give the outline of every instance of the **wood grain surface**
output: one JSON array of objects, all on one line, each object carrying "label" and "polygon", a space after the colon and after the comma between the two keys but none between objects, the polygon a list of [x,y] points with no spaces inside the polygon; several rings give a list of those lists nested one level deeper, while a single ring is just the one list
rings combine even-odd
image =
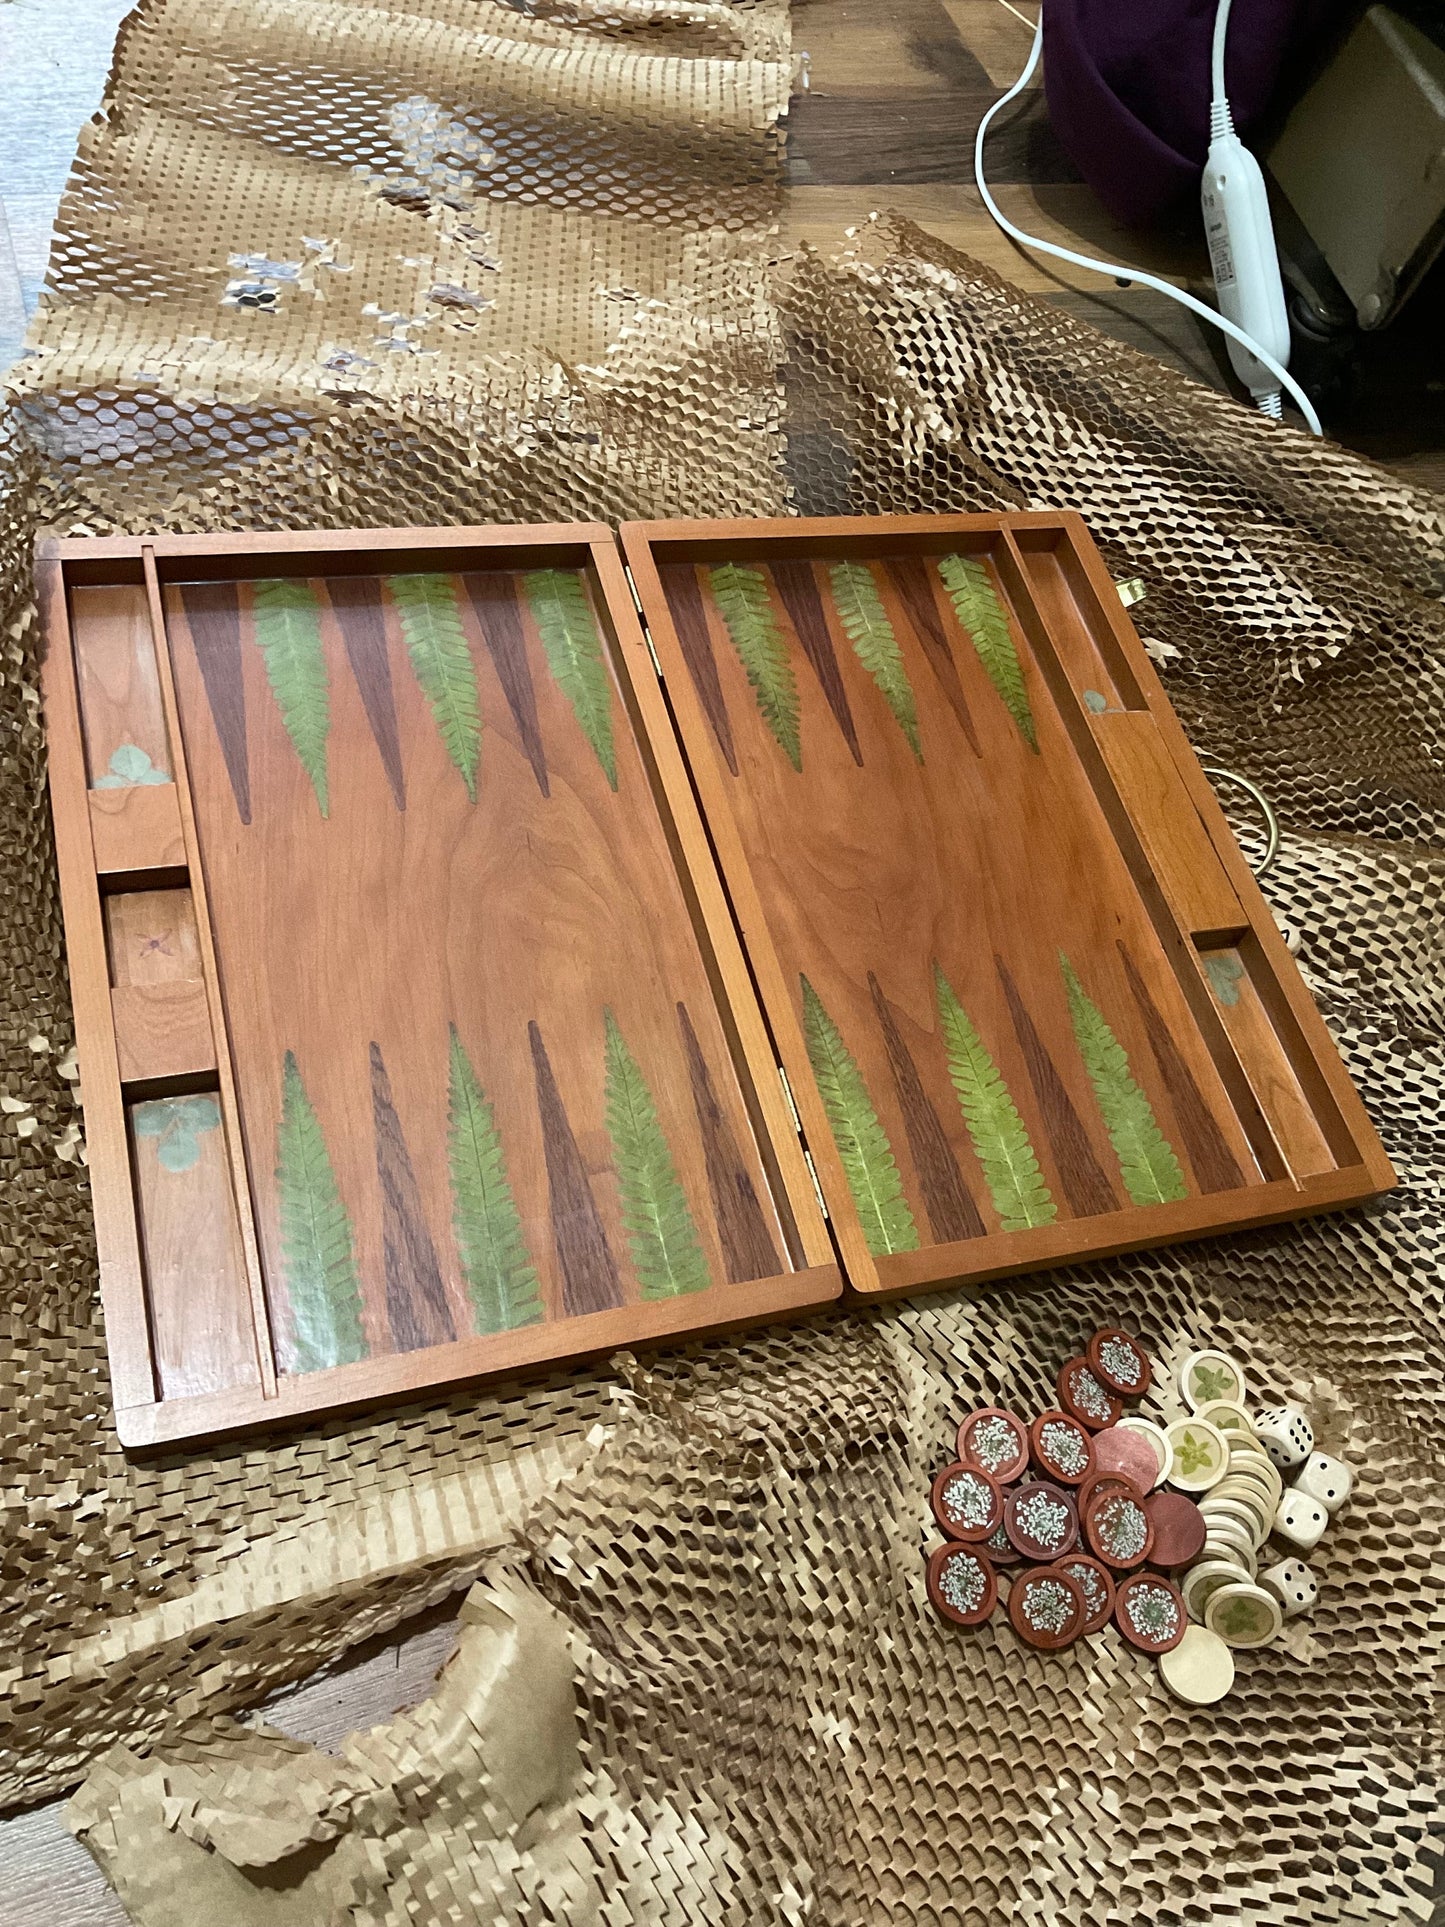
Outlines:
[{"label": "wood grain surface", "polygon": [[118,1407],[154,1399],[156,1382],[145,1308],[145,1292],[125,1108],[120,1081],[111,1003],[111,976],[91,825],[90,796],[67,587],[59,558],[42,552],[36,559],[36,588],[47,639],[43,676],[50,795],[78,1055],[87,1084],[85,1106],[89,1172],[112,1391]]},{"label": "wood grain surface", "polygon": [[[893,557],[870,568],[917,702],[924,748],[921,765],[842,628],[825,561],[773,564],[777,623],[795,659],[803,748],[801,772],[793,770],[762,722],[744,670],[710,595],[705,602],[740,771],[729,798],[763,903],[770,936],[786,978],[812,982],[858,1064],[903,1176],[905,1195],[923,1207],[941,1183],[933,1118],[989,1229],[1002,1228],[950,1079],[935,1006],[934,965],[940,965],[1000,1069],[1060,1209],[1107,1210],[1116,1199],[1103,1171],[1118,1166],[1072,1032],[1058,957],[1065,953],[1086,980],[1171,1140],[1180,1144],[1208,1118],[1245,1162],[1250,1154],[1203,1047],[1182,1045],[1166,1076],[1152,1064],[1151,1023],[1160,1010],[1165,1035],[1187,1038],[1191,1025],[1159,942],[1041,682],[1025,667],[1041,752],[1030,751],[957,622],[931,565],[932,621],[924,626],[897,590]],[[1139,1002],[1118,944],[1144,960],[1154,1005]],[[935,624],[946,638],[957,689],[937,677]],[[959,688],[982,750],[976,754],[954,703]],[[1192,1175],[1197,1188],[1219,1188],[1214,1163]]]},{"label": "wood grain surface", "polygon": [[255,1344],[250,1320],[245,1266],[218,1101],[212,1093],[135,1102],[128,1109],[138,1217],[145,1260],[147,1307],[161,1398],[180,1399],[247,1386],[255,1376]]},{"label": "wood grain surface", "polygon": [[112,983],[117,986],[200,980],[202,976],[200,945],[192,893],[186,886],[162,890],[121,892],[105,897],[103,904]]},{"label": "wood grain surface", "polygon": [[156,785],[126,785],[90,791],[88,812],[95,871],[106,887],[145,887],[144,879],[159,881],[167,874],[182,871],[187,861],[177,787],[169,782]]},{"label": "wood grain surface", "polygon": [[[50,638],[45,691],[72,961],[119,1432],[132,1449],[216,1434],[613,1350],[801,1314],[839,1295],[841,1275],[620,563],[606,530],[538,527],[44,541],[38,565]],[[132,669],[106,686],[114,719],[158,694],[174,780],[136,750],[87,787],[77,671],[94,641],[104,663],[124,645]],[[249,997],[271,1028],[260,1045],[232,1035]],[[138,577],[157,674],[136,667]],[[72,627],[70,591],[126,590],[88,603]],[[247,866],[261,850],[273,868],[259,890]],[[213,1216],[188,1247],[187,1213]]]},{"label": "wood grain surface", "polygon": [[[838,1288],[801,1157],[816,1164],[849,1280],[864,1294],[1010,1270],[1322,1208],[1387,1186],[1393,1178],[1143,653],[1077,516],[671,526],[627,531],[692,768],[685,770],[611,542],[568,530],[343,535],[177,538],[139,545],[153,628],[170,631],[158,679],[177,783],[135,772],[96,799],[176,797],[204,998],[178,964],[127,982],[148,922],[183,940],[185,889],[154,890],[140,868],[109,879],[146,910],[108,913],[108,1043],[131,1101],[202,1101],[214,1076],[258,1349],[258,1384],[237,1383],[225,1342],[181,1397],[126,1404],[126,1440],[140,1446],[601,1349],[802,1310]],[[1199,953],[1229,944],[1243,961],[1253,1026],[1217,1003]],[[86,577],[134,568],[134,543],[85,546]],[[804,1145],[794,1136],[774,1077],[777,1053],[798,1103]],[[164,1228],[156,1173],[169,1173],[169,1135],[157,1149],[146,1223]],[[376,547],[398,556],[390,574],[364,573]],[[167,1272],[144,1315],[169,1317]],[[210,1284],[238,1289],[224,1252]],[[265,1380],[274,1340],[284,1380]]]},{"label": "wood grain surface", "polygon": [[[790,1079],[817,1099],[807,1129],[852,1284],[865,1292],[1009,1268],[1138,1243],[1161,1238],[1309,1208],[1308,1184],[1351,1168],[1361,1197],[1391,1180],[1361,1112],[1322,1149],[1336,1098],[1319,1087],[1317,1060],[1339,1064],[1318,1020],[1305,1050],[1294,1019],[1255,1009],[1260,994],[1287,1005],[1278,973],[1299,981],[1251,884],[1252,910],[1207,825],[1179,769],[1182,741],[1160,731],[1168,712],[1137,639],[1105,605],[1078,552],[1083,530],[1020,516],[1018,539],[980,532],[985,520],[639,525],[622,533],[702,799]],[[1250,931],[1249,993],[1230,1014],[1214,1010],[1196,954]],[[1029,595],[1037,571],[1059,644]],[[1260,951],[1251,921],[1266,923],[1273,952]],[[1295,1155],[1286,1172],[1276,1141],[1287,1136]],[[1319,1202],[1339,1202],[1340,1186],[1320,1184]]]},{"label": "wood grain surface", "polygon": [[157,779],[171,776],[171,761],[145,595],[141,584],[119,584],[112,586],[77,586],[71,593],[71,619],[87,641],[77,660],[80,704],[88,770],[91,784],[116,787],[123,778],[112,766],[112,758],[136,750]]},{"label": "wood grain surface", "polygon": [[198,981],[172,981],[116,986],[112,992],[112,1008],[121,1080],[129,1087],[194,1080],[217,1070],[217,1058],[204,982]]},{"label": "wood grain surface", "polygon": [[1261,973],[1260,961],[1250,943],[1237,948],[1227,946],[1205,951],[1201,959],[1226,1026],[1251,1074],[1251,1081],[1290,1170],[1305,1177],[1334,1170],[1337,1160],[1314,1107],[1261,998],[1257,979]]},{"label": "wood grain surface", "polygon": [[[709,984],[625,708],[605,664],[592,687],[556,666],[536,624],[537,577],[480,570],[427,577],[428,591],[352,575],[294,582],[281,600],[244,582],[175,585],[166,591],[166,613],[265,1272],[283,1346],[294,1356],[281,1121],[288,1052],[333,1176],[359,1284],[362,1351],[370,1356],[447,1344],[478,1329],[459,1255],[449,1144],[449,1041],[453,1025],[490,1108],[527,1256],[549,1321],[636,1302],[648,1286],[640,1251],[667,1253],[667,1200],[696,1234],[711,1287],[725,1287],[753,1262],[781,1271],[785,1246]],[[609,1011],[640,1075],[635,1209],[619,1159],[605,1057]],[[286,671],[320,676],[327,710],[320,738],[276,666],[278,649],[315,656]],[[407,621],[431,620],[438,606],[460,649],[447,670],[409,648]],[[268,647],[269,602],[301,625]],[[661,1246],[639,1231],[638,1210],[665,1222]],[[748,1198],[756,1214],[740,1243],[738,1203]]]}]

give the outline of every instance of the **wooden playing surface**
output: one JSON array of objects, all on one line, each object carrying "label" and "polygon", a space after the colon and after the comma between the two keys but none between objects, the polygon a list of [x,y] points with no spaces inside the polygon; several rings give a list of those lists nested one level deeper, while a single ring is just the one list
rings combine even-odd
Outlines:
[{"label": "wooden playing surface", "polygon": [[[786,1249],[677,878],[581,576],[491,571],[288,579],[283,596],[236,581],[168,586],[166,618],[231,1044],[262,1267],[277,1308],[284,1369],[313,1369],[779,1274]],[[549,664],[528,596],[539,589],[574,597],[579,636],[595,655],[594,746]],[[324,1159],[349,1222],[358,1305],[289,1246],[287,1233],[327,1189]],[[279,651],[309,652],[330,696],[325,732],[309,775],[267,674]],[[427,655],[455,644],[455,675],[426,695]],[[629,1232],[627,1196],[662,1222],[661,1236]],[[478,1255],[469,1287],[463,1252],[468,1240],[516,1247]],[[422,673],[408,657],[408,617]]]},{"label": "wooden playing surface", "polygon": [[1187,788],[1188,750],[1080,525],[1030,517],[635,526],[623,540],[765,1006],[793,1086],[810,1092],[806,1127],[851,1285],[882,1292],[1262,1219],[1352,1186],[1362,1195],[1387,1172],[1344,1078],[1320,1070],[1335,1054],[1216,808],[1212,839]]}]

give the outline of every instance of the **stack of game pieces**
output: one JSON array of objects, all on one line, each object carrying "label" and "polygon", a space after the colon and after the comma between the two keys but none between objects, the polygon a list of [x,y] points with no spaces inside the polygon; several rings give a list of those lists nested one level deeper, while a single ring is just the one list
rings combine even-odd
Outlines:
[{"label": "stack of game pieces", "polygon": [[959,1625],[980,1625],[994,1613],[1005,1578],[1008,1619],[1022,1640],[1043,1650],[1058,1650],[1113,1621],[1128,1641],[1148,1653],[1167,1653],[1185,1634],[1188,1622],[1182,1599],[1169,1577],[1145,1567],[1161,1530],[1170,1549],[1193,1541],[1166,1509],[1156,1520],[1147,1496],[1162,1475],[1167,1447],[1157,1426],[1122,1418],[1124,1400],[1143,1396],[1152,1381],[1148,1359],[1136,1340],[1118,1329],[1096,1332],[1083,1353],[1065,1363],[1056,1381],[1059,1404],[1029,1421],[995,1406],[970,1413],[957,1428],[956,1459],[933,1480],[931,1508],[948,1541],[929,1557],[928,1593],[942,1616]]},{"label": "stack of game pieces", "polygon": [[[1201,1486],[1199,1506],[1207,1524],[1203,1556],[1182,1579],[1189,1616],[1236,1648],[1265,1646],[1277,1638],[1284,1621],[1310,1609],[1319,1591],[1315,1577],[1297,1553],[1310,1551],[1352,1489],[1354,1475],[1342,1461],[1314,1450],[1313,1430],[1303,1412],[1292,1406],[1249,1412],[1249,1389],[1242,1367],[1225,1353],[1208,1349],[1188,1355],[1177,1375],[1178,1390],[1193,1415],[1169,1428]],[[1270,1537],[1289,1553],[1260,1569]]]},{"label": "stack of game pieces", "polygon": [[[1259,1569],[1269,1536],[1307,1551],[1351,1489],[1352,1475],[1344,1463],[1313,1451],[1313,1436],[1305,1415],[1292,1406],[1250,1415],[1244,1371],[1222,1351],[1192,1352],[1178,1372],[1178,1388],[1192,1416],[1165,1425],[1125,1410],[1124,1401],[1147,1393],[1153,1376],[1143,1348],[1126,1332],[1107,1328],[1062,1367],[1055,1382],[1060,1405],[1029,1421],[996,1406],[969,1413],[957,1429],[956,1459],[933,1480],[932,1509],[948,1540],[928,1559],[928,1594],[942,1617],[966,1627],[983,1624],[997,1608],[1003,1579],[1008,1620],[1021,1639],[1042,1650],[1059,1650],[1112,1622],[1128,1643],[1159,1658],[1164,1682],[1177,1697],[1199,1706],[1221,1699],[1234,1683],[1233,1649],[1269,1644],[1287,1617],[1308,1609],[1318,1590],[1308,1566],[1292,1557]],[[1299,1471],[1291,1488],[1281,1474]]]}]

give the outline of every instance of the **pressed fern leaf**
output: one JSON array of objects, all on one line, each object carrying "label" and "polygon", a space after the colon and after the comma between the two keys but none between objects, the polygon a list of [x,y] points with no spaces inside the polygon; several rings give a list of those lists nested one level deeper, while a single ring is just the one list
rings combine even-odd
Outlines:
[{"label": "pressed fern leaf", "polygon": [[831,565],[829,572],[833,596],[844,628],[855,651],[884,696],[919,762],[923,761],[915,697],[891,623],[888,618],[871,571],[864,563],[844,560]]},{"label": "pressed fern leaf", "polygon": [[454,1025],[450,1031],[448,1156],[453,1204],[453,1226],[463,1272],[473,1304],[475,1326],[479,1333],[493,1333],[538,1322],[542,1316],[537,1276],[530,1261],[518,1210],[511,1190],[503,1148],[493,1112]]},{"label": "pressed fern leaf", "polygon": [[687,1199],[677,1173],[650,1090],[610,1009],[605,1013],[606,1119],[621,1196],[623,1218],[644,1300],[653,1300],[706,1289],[712,1282]]},{"label": "pressed fern leaf", "polygon": [[877,1256],[919,1248],[919,1233],[903,1190],[891,1145],[874,1107],[864,1079],[839,1030],[807,978],[801,978],[805,1040],[814,1075],[870,1252]]},{"label": "pressed fern leaf", "polygon": [[452,579],[440,573],[396,575],[388,579],[388,588],[397,609],[408,654],[450,758],[462,776],[471,802],[476,802],[482,726],[475,667],[461,621]]},{"label": "pressed fern leaf", "polygon": [[762,570],[729,563],[709,570],[710,588],[756,698],[760,712],[795,769],[801,771],[799,705],[796,684],[787,646],[777,623]]},{"label": "pressed fern leaf", "polygon": [[323,648],[319,606],[309,584],[301,578],[256,581],[253,586],[254,636],[264,655],[268,680],[288,733],[314,788],[322,818],[329,816],[327,748],[330,720],[329,683]]},{"label": "pressed fern leaf", "polygon": [[1097,1006],[1089,998],[1067,957],[1061,953],[1060,960],[1075,1038],[1119,1163],[1124,1184],[1133,1202],[1141,1205],[1181,1200],[1189,1194],[1183,1170],[1171,1146],[1164,1137],[1148,1099],[1132,1075],[1128,1056]]},{"label": "pressed fern leaf", "polygon": [[966,1125],[1004,1232],[1021,1230],[1053,1222],[1058,1210],[1040,1169],[1028,1132],[1000,1073],[973,1024],[938,965],[934,963],[935,988],[949,1071]]},{"label": "pressed fern leaf", "polygon": [[567,698],[586,737],[593,746],[613,791],[618,785],[613,729],[611,684],[592,611],[581,576],[571,570],[544,570],[525,573],[523,582],[552,675]]},{"label": "pressed fern leaf", "polygon": [[1037,736],[1023,670],[1013,642],[1007,617],[993,588],[986,566],[980,561],[955,554],[939,558],[938,567],[959,622],[969,636],[985,670],[1031,749],[1038,750]]},{"label": "pressed fern leaf", "polygon": [[339,1191],[318,1118],[303,1085],[295,1055],[288,1051],[284,1060],[282,1113],[278,1135],[277,1183],[283,1268],[292,1316],[296,1371],[310,1371],[355,1362],[365,1355],[360,1296],[349,1217]]}]

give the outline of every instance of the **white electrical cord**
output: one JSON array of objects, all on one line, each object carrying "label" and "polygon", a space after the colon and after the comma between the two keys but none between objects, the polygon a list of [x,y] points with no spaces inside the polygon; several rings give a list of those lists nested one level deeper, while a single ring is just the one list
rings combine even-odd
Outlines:
[{"label": "white electrical cord", "polygon": [[[1149,273],[1089,257],[1023,232],[1002,213],[985,181],[983,163],[985,138],[993,118],[1025,89],[1036,70],[1042,50],[1043,20],[1041,7],[1029,60],[1015,84],[993,104],[978,125],[975,142],[975,174],[977,187],[989,213],[1002,230],[1021,245],[1105,276],[1140,283],[1180,302],[1240,344],[1274,375],[1294,400],[1311,432],[1318,437],[1324,433],[1318,416],[1305,392],[1274,357],[1228,318],[1183,289]],[[1215,103],[1226,102],[1223,88],[1223,52],[1230,0],[1222,0],[1216,19],[1213,51]]]},{"label": "white electrical cord", "polygon": [[1211,134],[1233,132],[1232,116],[1229,108],[1224,65],[1228,23],[1233,0],[1219,0],[1213,33],[1211,55]]}]

